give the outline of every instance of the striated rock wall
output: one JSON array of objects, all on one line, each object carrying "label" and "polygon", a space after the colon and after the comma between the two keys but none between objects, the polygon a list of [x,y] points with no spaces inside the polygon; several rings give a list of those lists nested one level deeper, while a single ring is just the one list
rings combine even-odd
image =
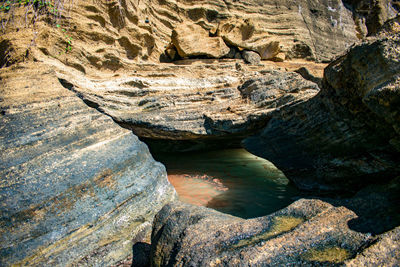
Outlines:
[{"label": "striated rock wall", "polygon": [[251,152],[270,160],[301,188],[309,190],[353,190],[370,182],[388,180],[400,172],[398,161],[399,155],[399,102],[400,44],[400,37],[398,33],[390,33],[354,47],[345,55],[332,62],[325,70],[322,90],[318,95],[306,102],[280,111],[258,135],[246,139],[243,144]]},{"label": "striated rock wall", "polygon": [[166,203],[174,199],[175,191],[167,180],[165,167],[154,161],[145,144],[129,131],[121,128],[108,117],[89,107],[73,93],[62,87],[57,78],[54,66],[36,63],[28,63],[0,69],[0,151],[0,203],[0,265],[61,266],[71,265],[106,266],[126,258],[131,253],[132,239],[141,239],[149,232],[154,214]]},{"label": "striated rock wall", "polygon": [[[283,52],[290,58],[305,58],[318,61],[328,61],[358,40],[356,28],[350,11],[339,1],[319,1],[313,0],[291,1],[259,1],[255,0],[237,1],[230,0],[224,1],[199,1],[151,0],[147,1],[134,0],[114,1],[76,1],[72,3],[65,1],[65,19],[50,23],[39,20],[33,29],[27,29],[33,33],[31,37],[25,36],[26,43],[20,41],[10,45],[23,52],[8,61],[23,60],[26,50],[38,49],[44,54],[58,59],[66,64],[86,73],[127,69],[132,62],[159,62],[166,47],[171,40],[172,29],[185,22],[195,23],[207,30],[215,29],[226,22],[250,19],[254,25],[258,41],[271,40],[279,43]],[[16,24],[9,23],[0,41],[12,39],[18,26],[19,35],[25,32],[25,9],[21,7],[15,12]],[[28,11],[28,22],[34,14]],[[57,23],[61,27],[54,27]]]},{"label": "striated rock wall", "polygon": [[[188,67],[183,61],[181,65],[167,64],[163,66],[149,65],[149,71],[145,70],[142,64],[142,70],[135,72],[136,77],[125,76],[102,79],[90,79],[84,75],[67,76],[64,80],[71,85],[70,89],[75,92],[90,105],[110,116],[117,122],[128,129],[132,129],[135,134],[151,143],[151,140],[167,140],[196,141],[199,145],[189,145],[183,149],[198,149],[201,142],[206,149],[212,143],[217,143],[221,146],[229,146],[229,141],[221,143],[221,140],[230,140],[238,146],[240,140],[262,128],[270,118],[273,111],[284,106],[292,105],[305,101],[316,94],[319,89],[317,85],[304,79],[297,73],[278,70],[278,66],[272,64],[268,67],[263,65],[251,67],[246,71],[237,69],[235,61],[231,60],[216,62],[204,60],[203,64],[193,61],[187,61]],[[178,144],[175,148],[166,146],[166,150],[182,150]],[[155,73],[163,73],[162,77],[155,77]],[[59,77],[64,77],[61,72]]]}]

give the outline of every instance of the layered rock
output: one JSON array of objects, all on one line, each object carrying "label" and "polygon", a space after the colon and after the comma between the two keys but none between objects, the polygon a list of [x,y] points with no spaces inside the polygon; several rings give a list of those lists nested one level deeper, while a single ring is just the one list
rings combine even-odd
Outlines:
[{"label": "layered rock", "polygon": [[244,141],[244,145],[250,152],[270,160],[301,188],[309,190],[353,190],[369,182],[387,180],[400,173],[399,164],[399,109],[397,104],[399,100],[400,46],[400,37],[397,32],[364,43],[354,47],[345,55],[332,62],[325,70],[322,91],[315,97],[304,103],[280,111],[259,134]]},{"label": "layered rock", "polygon": [[[165,65],[161,68],[152,64],[152,71],[146,74],[143,70],[136,72],[134,77],[121,77],[101,79],[90,79],[86,76],[76,76],[67,78],[72,90],[92,106],[109,115],[117,122],[127,128],[132,129],[135,134],[142,138],[162,140],[170,140],[191,141],[200,143],[215,142],[221,146],[228,146],[228,141],[225,145],[219,140],[235,140],[237,146],[242,138],[260,129],[267,122],[270,115],[277,108],[303,101],[315,95],[319,90],[317,85],[302,78],[299,74],[275,70],[249,71],[236,70],[234,61],[226,61],[215,64],[196,64],[189,67],[170,64]],[[155,72],[162,72],[164,77],[150,77]],[[254,68],[261,69],[265,66],[261,65]],[[184,149],[198,149],[194,146]],[[61,72],[59,78],[63,77]]]},{"label": "layered rock", "polygon": [[[279,47],[289,58],[306,58],[321,61],[327,61],[357,41],[355,24],[352,18],[352,12],[344,7],[341,1],[322,1],[310,0],[277,2],[248,0],[244,1],[227,0],[222,2],[216,1],[200,0],[195,3],[191,1],[155,0],[146,1],[132,0],[120,1],[112,1],[91,3],[85,2],[75,2],[71,5],[65,4],[65,13],[61,14],[66,20],[51,21],[46,23],[39,19],[35,27],[35,34],[24,37],[27,45],[15,44],[22,47],[24,51],[38,48],[41,53],[58,59],[82,72],[95,74],[99,71],[121,71],[131,69],[131,63],[146,61],[158,62],[170,40],[172,30],[181,23],[195,23],[207,30],[216,29],[218,25],[233,21],[237,18],[251,19],[256,27],[255,36],[259,36],[262,43],[273,41],[279,42]],[[12,39],[18,26],[35,19],[33,12],[26,13],[25,8],[21,7],[12,15],[17,21],[8,23],[1,40]],[[23,60],[23,53],[21,57],[16,57],[19,61]],[[71,49],[65,49],[71,42]],[[22,26],[19,31],[25,31]],[[54,27],[57,23],[61,27]]]},{"label": "layered rock", "polygon": [[[279,40],[271,40],[267,33],[259,29],[258,25],[255,25],[251,19],[241,20],[237,19],[232,21],[223,22],[219,25],[217,34],[223,38],[225,42],[232,46],[236,47],[242,50],[245,49],[256,52],[260,55],[261,59],[270,59],[276,56],[280,51]],[[244,57],[246,61],[246,57]]]},{"label": "layered rock", "polygon": [[129,131],[121,128],[108,117],[89,107],[73,93],[61,86],[55,72],[56,66],[40,63],[26,63],[26,64],[0,69],[1,88],[0,117],[0,174],[1,178],[0,191],[1,211],[0,226],[0,265],[50,265],[55,266],[78,265],[99,266],[110,265],[125,258],[131,253],[132,239],[142,238],[149,232],[154,213],[175,197],[175,191],[167,180],[164,166],[154,161],[145,144]]}]

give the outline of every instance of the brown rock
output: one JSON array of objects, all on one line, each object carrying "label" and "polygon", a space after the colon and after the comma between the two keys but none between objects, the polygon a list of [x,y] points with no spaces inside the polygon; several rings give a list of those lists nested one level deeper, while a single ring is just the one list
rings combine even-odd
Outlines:
[{"label": "brown rock", "polygon": [[280,53],[275,56],[276,57],[271,58],[271,60],[277,62],[281,62],[285,61],[286,57],[285,53]]},{"label": "brown rock", "polygon": [[225,22],[221,24],[218,31],[218,35],[220,36],[229,44],[237,47],[243,49],[251,50],[259,53],[262,59],[269,59],[273,57],[279,53],[280,49],[278,41],[274,40],[270,37],[264,32],[257,32],[256,26],[252,20],[248,19],[243,20],[241,19],[236,19]]},{"label": "brown rock", "polygon": [[229,48],[220,37],[209,37],[208,32],[198,25],[189,23],[184,23],[175,28],[172,33],[172,41],[174,45],[177,49],[178,53],[181,57],[198,56],[207,56],[213,58],[220,58],[228,54],[230,50]]}]

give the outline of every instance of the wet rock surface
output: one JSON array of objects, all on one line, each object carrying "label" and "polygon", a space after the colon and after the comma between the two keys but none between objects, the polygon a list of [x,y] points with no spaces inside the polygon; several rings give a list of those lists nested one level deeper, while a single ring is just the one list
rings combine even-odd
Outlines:
[{"label": "wet rock surface", "polygon": [[108,117],[89,107],[73,93],[62,87],[57,78],[54,66],[36,63],[28,63],[1,70],[0,137],[0,174],[1,178],[0,191],[1,210],[0,225],[0,265],[5,266],[15,264],[35,266],[44,265],[63,266],[72,264],[93,266],[112,264],[127,257],[131,253],[132,245],[131,241],[141,230],[148,233],[155,212],[175,197],[175,191],[167,180],[165,167],[154,161],[145,144],[129,131],[121,128]]},{"label": "wet rock surface", "polygon": [[251,152],[269,160],[285,173],[298,187],[308,190],[354,190],[370,182],[387,180],[399,173],[399,114],[398,104],[399,92],[400,54],[398,49],[400,45],[399,33],[369,41],[354,47],[345,55],[332,62],[325,70],[322,90],[318,95],[303,103],[282,110],[271,119],[265,129],[258,134],[245,140],[244,145]]}]

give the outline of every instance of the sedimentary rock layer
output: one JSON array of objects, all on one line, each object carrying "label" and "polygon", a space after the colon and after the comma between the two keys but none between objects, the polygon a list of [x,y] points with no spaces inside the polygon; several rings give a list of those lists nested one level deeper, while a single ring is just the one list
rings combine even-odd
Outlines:
[{"label": "sedimentary rock layer", "polygon": [[[244,67],[234,60],[216,61],[193,61],[187,60],[177,64],[165,64],[161,66],[152,65],[152,72],[142,70],[123,77],[112,77],[104,79],[90,79],[86,76],[81,75],[65,77],[60,72],[59,77],[64,86],[75,92],[90,105],[109,115],[117,122],[125,127],[133,130],[138,137],[162,140],[191,140],[208,141],[226,139],[235,139],[239,140],[255,132],[265,125],[273,111],[287,105],[293,105],[306,100],[316,94],[319,89],[316,84],[302,78],[299,74],[292,72],[279,71],[276,65],[268,67],[264,65]],[[161,78],[157,75],[162,73]]]},{"label": "sedimentary rock layer", "polygon": [[[5,29],[6,33],[1,36],[0,55],[5,51],[13,50],[18,53],[9,58],[10,62],[21,61],[27,55],[26,51],[37,48],[44,54],[57,58],[84,73],[95,73],[99,71],[114,71],[128,69],[133,62],[159,62],[166,47],[171,41],[172,30],[181,23],[195,23],[207,30],[217,28],[220,23],[231,22],[238,18],[242,20],[251,19],[255,26],[258,41],[271,40],[275,43],[279,42],[280,48],[289,58],[305,58],[321,61],[328,61],[358,40],[356,26],[352,17],[352,12],[345,7],[341,1],[320,1],[312,0],[290,1],[258,1],[254,0],[238,1],[231,0],[221,1],[198,1],[152,0],[148,1],[132,0],[120,1],[114,0],[105,2],[97,1],[74,1],[69,4],[65,0],[65,20],[55,21],[49,24],[42,21],[37,22],[35,30],[28,34],[23,30],[16,33],[14,25],[25,25],[26,21],[34,18],[30,12],[26,18],[25,8],[21,7],[13,16],[18,20],[15,24],[9,23]],[[10,44],[2,43],[14,39],[25,40],[11,43],[14,48],[6,49]],[[54,27],[57,23],[60,27]],[[0,63],[4,63],[1,58]]]},{"label": "sedimentary rock layer", "polygon": [[1,69],[0,104],[0,174],[1,178],[0,191],[0,265],[4,266],[14,264],[37,266],[41,265],[64,266],[73,264],[80,265],[109,265],[125,258],[130,254],[132,245],[131,240],[137,236],[142,239],[150,229],[154,213],[175,196],[175,191],[167,180],[165,168],[153,160],[145,144],[129,131],[121,128],[108,117],[89,107],[73,93],[62,87],[57,78],[53,67],[38,63],[30,63]]},{"label": "sedimentary rock layer", "polygon": [[368,41],[354,47],[346,54],[331,63],[325,70],[322,90],[318,95],[304,103],[281,110],[260,133],[245,140],[244,145],[250,152],[270,160],[301,188],[311,190],[352,190],[373,181],[381,181],[390,179],[400,172],[398,159],[400,158],[399,106],[400,92],[399,80],[400,68],[400,36],[398,32]]}]

